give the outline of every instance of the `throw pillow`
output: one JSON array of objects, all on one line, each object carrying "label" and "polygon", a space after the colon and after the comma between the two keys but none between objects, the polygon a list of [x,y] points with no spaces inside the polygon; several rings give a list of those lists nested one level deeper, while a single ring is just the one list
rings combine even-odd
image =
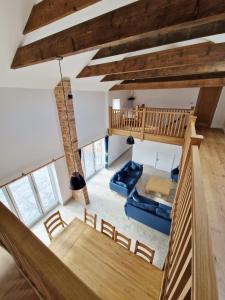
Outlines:
[{"label": "throw pillow", "polygon": [[136,188],[134,188],[132,195],[132,197],[134,201],[139,202],[139,195]]},{"label": "throw pillow", "polygon": [[117,180],[120,181],[121,181],[122,177],[121,178],[121,174],[117,174]]},{"label": "throw pillow", "polygon": [[133,161],[130,166],[130,170],[133,171],[139,170],[138,169],[138,167]]},{"label": "throw pillow", "polygon": [[124,170],[120,172],[122,173],[121,174],[123,178],[127,177],[128,176],[128,172]]}]

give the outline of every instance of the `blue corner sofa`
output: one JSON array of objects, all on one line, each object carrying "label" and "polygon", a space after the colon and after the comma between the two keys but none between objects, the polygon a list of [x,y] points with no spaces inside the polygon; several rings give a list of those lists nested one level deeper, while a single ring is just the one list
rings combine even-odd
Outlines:
[{"label": "blue corner sofa", "polygon": [[111,190],[115,191],[122,195],[123,196],[128,197],[131,191],[132,191],[138,180],[141,176],[143,172],[143,165],[137,163],[130,160],[117,172],[114,175],[111,179],[109,185]]},{"label": "blue corner sofa", "polygon": [[179,167],[172,169],[171,174],[171,178],[173,182],[178,182],[179,172]]},{"label": "blue corner sofa", "polygon": [[170,231],[171,223],[171,207],[162,204],[138,194],[137,190],[134,187],[134,189],[127,199],[124,209],[127,216],[132,218],[144,224],[165,234],[169,235]]}]

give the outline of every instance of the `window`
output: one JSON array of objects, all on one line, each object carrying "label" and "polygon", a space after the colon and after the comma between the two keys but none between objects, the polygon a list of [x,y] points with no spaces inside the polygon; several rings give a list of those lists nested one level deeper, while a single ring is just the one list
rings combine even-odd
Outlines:
[{"label": "window", "polygon": [[52,177],[50,169],[51,168],[44,168],[40,169],[32,174],[33,179],[36,185],[39,196],[44,213],[48,212],[57,205],[58,202],[56,193],[54,189],[54,183],[51,179]]},{"label": "window", "polygon": [[112,108],[115,109],[120,109],[121,107],[120,103],[120,99],[113,99],[112,102]]},{"label": "window", "polygon": [[95,165],[95,170],[97,171],[103,168],[104,164],[104,140],[100,140],[98,141],[93,144],[94,146]]},{"label": "window", "polygon": [[82,153],[81,160],[83,169],[85,176],[86,180],[87,179],[94,175],[97,171],[101,170],[104,166],[104,138],[100,140],[95,142],[89,145],[82,148]]},{"label": "window", "polygon": [[9,189],[12,194],[14,200],[18,211],[19,215],[27,226],[31,225],[39,219],[42,213],[39,208],[35,198],[35,196],[30,183],[28,177],[24,177],[20,179],[9,185]]},{"label": "window", "polygon": [[94,155],[93,148],[93,144],[90,144],[82,149],[83,151],[82,150],[84,161],[85,173],[85,177],[88,178],[90,178],[95,172]]},{"label": "window", "polygon": [[10,207],[5,195],[4,194],[2,189],[0,189],[0,202],[2,202],[6,207],[10,209]]},{"label": "window", "polygon": [[52,173],[52,168],[55,165],[50,165],[40,169],[27,176],[23,177],[1,189],[0,190],[0,201],[15,213],[17,217],[21,219],[26,225],[30,227],[52,209],[57,206],[58,202],[58,196],[56,191],[54,179]]}]

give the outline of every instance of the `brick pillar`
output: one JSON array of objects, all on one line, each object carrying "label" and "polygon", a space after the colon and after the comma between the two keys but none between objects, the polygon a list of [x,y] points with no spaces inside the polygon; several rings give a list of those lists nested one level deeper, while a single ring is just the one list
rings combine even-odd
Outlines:
[{"label": "brick pillar", "polygon": [[[73,171],[78,171],[83,177],[83,172],[80,158],[78,148],[77,134],[76,131],[75,116],[73,106],[73,99],[69,99],[68,95],[71,94],[71,84],[69,79],[64,78],[63,83],[65,94],[65,100],[64,95],[63,88],[61,82],[55,87],[54,91],[57,107],[60,124],[65,154],[69,175],[71,175]],[[89,199],[87,189],[85,186],[82,190],[78,191],[73,191],[73,199],[82,199],[82,203],[89,204]]]}]

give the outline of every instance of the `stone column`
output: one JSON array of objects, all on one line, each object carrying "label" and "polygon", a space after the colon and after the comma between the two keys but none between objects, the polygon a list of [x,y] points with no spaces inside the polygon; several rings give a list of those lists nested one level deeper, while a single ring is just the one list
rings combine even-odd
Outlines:
[{"label": "stone column", "polygon": [[[80,158],[79,154],[77,136],[74,111],[73,104],[73,99],[69,96],[72,95],[71,90],[71,86],[70,79],[64,78],[63,81],[64,91],[62,86],[61,82],[55,87],[54,91],[57,107],[60,124],[65,154],[69,175],[71,176],[72,172],[77,171],[83,176],[83,172]],[[73,198],[81,200],[85,204],[89,204],[89,198],[86,186],[82,190],[78,191],[73,191]],[[64,97],[64,93],[65,91],[65,100]]]}]

